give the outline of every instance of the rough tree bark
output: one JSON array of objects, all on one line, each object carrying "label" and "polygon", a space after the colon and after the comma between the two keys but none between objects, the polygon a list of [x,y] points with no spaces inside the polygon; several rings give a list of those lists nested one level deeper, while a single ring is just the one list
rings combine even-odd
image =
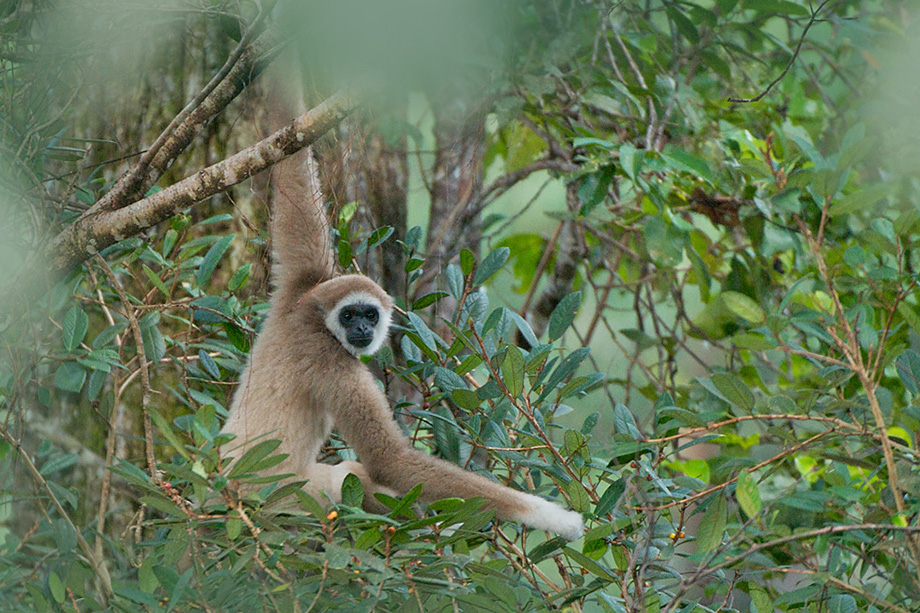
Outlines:
[{"label": "rough tree bark", "polygon": [[[547,284],[532,308],[525,313],[536,336],[539,337],[546,329],[550,316],[563,298],[572,291],[578,267],[585,254],[584,235],[579,229],[578,225],[572,218],[562,222],[555,246],[555,263]],[[579,211],[578,183],[573,181],[568,184],[566,190],[567,209],[571,212]]]},{"label": "rough tree bark", "polygon": [[420,280],[416,291],[419,296],[432,291],[437,277],[448,263],[465,247],[477,255],[482,237],[481,210],[477,205],[483,185],[483,158],[485,150],[485,104],[462,96],[435,97],[432,102],[435,119],[434,131],[436,146],[433,180],[430,186],[431,199],[430,216],[426,247],[426,270]]}]

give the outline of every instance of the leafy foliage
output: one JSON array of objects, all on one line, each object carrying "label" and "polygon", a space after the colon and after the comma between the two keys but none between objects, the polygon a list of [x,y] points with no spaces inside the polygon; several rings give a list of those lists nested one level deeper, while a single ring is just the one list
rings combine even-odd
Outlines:
[{"label": "leafy foliage", "polygon": [[[398,342],[380,352],[375,364],[415,445],[506,483],[562,501],[585,515],[590,530],[575,544],[494,521],[476,500],[443,500],[417,514],[417,491],[384,502],[392,511],[380,516],[361,511],[361,483],[347,479],[339,506],[311,499],[295,484],[259,472],[281,461],[267,439],[229,468],[219,456],[221,419],[264,311],[263,237],[225,212],[209,217],[196,211],[109,248],[26,312],[3,321],[0,413],[0,601],[13,610],[393,610],[788,611],[913,611],[920,607],[920,406],[917,180],[906,173],[897,128],[864,110],[873,105],[860,88],[884,90],[886,43],[911,36],[900,9],[883,3],[717,0],[712,3],[522,3],[508,57],[514,66],[491,101],[490,129],[483,135],[485,166],[501,177],[481,190],[490,250],[481,257],[468,250],[444,267],[438,290],[413,293],[426,265],[417,228],[400,238],[406,277]],[[63,148],[61,134],[90,141],[75,122],[47,121],[56,100],[38,95],[66,77],[65,63],[32,79],[20,79],[36,15],[25,15],[16,38],[5,39],[2,140],[4,202],[13,183],[48,193],[9,219],[22,236],[39,236],[42,222],[68,220],[59,202],[93,202],[108,185],[79,164],[90,153]],[[353,207],[339,212],[338,261],[363,270],[381,248],[398,241],[393,227],[361,229]],[[550,208],[547,237],[518,222],[521,204],[500,197],[516,177],[538,178],[567,196]],[[543,331],[528,321],[537,288],[555,290]],[[333,439],[326,459],[353,459],[352,451]]]}]

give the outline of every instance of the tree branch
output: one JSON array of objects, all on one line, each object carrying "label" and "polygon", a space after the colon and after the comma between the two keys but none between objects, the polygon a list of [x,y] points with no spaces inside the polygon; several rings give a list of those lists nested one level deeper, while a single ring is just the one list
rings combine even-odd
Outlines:
[{"label": "tree branch", "polygon": [[90,209],[51,241],[42,253],[35,255],[0,292],[0,313],[25,312],[29,304],[55,282],[73,270],[89,257],[112,245],[159,223],[187,208],[247,179],[313,143],[352,111],[358,105],[358,91],[352,87],[338,92],[310,111],[296,118],[291,124],[244,150],[131,205],[115,210]]},{"label": "tree branch", "polygon": [[247,87],[261,72],[267,63],[262,56],[261,46],[253,45],[252,36],[261,29],[261,18],[250,28],[229,56],[224,65],[162,132],[133,167],[123,174],[113,186],[88,212],[93,212],[122,208],[149,189],[169,167],[173,160],[184,151],[208,120],[219,113]]}]

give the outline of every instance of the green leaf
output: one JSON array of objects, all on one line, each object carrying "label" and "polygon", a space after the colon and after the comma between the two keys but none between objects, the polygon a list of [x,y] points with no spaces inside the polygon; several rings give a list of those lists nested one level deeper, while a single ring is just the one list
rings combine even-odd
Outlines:
[{"label": "green leaf", "polygon": [[707,161],[701,158],[680,149],[673,149],[666,154],[661,154],[663,159],[667,165],[675,169],[690,173],[692,175],[703,179],[710,183],[714,183],[714,178],[712,174]]},{"label": "green leaf", "polygon": [[588,175],[584,178],[578,190],[579,201],[583,202],[578,214],[581,216],[589,215],[599,204],[605,200],[608,194],[609,187],[614,176],[614,170],[613,166],[605,166],[596,172]]},{"label": "green leaf", "polygon": [[507,261],[510,255],[510,250],[506,247],[500,247],[487,255],[476,270],[473,280],[473,285],[481,285],[490,279]]},{"label": "green leaf", "polygon": [[225,527],[228,539],[234,541],[240,536],[242,527],[242,520],[237,517],[230,517],[226,520]]},{"label": "green leaf", "polygon": [[460,253],[460,267],[464,277],[468,277],[471,273],[475,265],[475,257],[469,249],[463,248]]},{"label": "green leaf", "polygon": [[462,297],[465,285],[465,277],[459,267],[455,264],[449,264],[446,270],[449,292],[457,301]]},{"label": "green leaf", "polygon": [[591,145],[599,146],[605,149],[613,149],[615,145],[610,141],[598,138],[590,137],[578,137],[573,139],[572,144],[573,148],[584,147]]},{"label": "green leaf", "polygon": [[574,479],[565,484],[564,488],[571,503],[573,509],[581,513],[587,512],[590,508],[591,502],[589,497],[583,485],[578,481]]},{"label": "green leaf", "polygon": [[762,510],[762,503],[757,483],[747,471],[742,470],[739,474],[736,484],[735,492],[740,507],[749,518],[755,517]]},{"label": "green leaf", "polygon": [[74,306],[66,313],[62,322],[62,339],[64,347],[68,352],[72,353],[79,347],[86,335],[88,328],[89,321],[88,317],[79,306]]},{"label": "green leaf", "polygon": [[625,491],[626,487],[626,483],[624,479],[620,478],[610,484],[600,498],[595,508],[595,515],[601,517],[612,511],[614,507]]},{"label": "green leaf", "polygon": [[636,181],[638,172],[640,169],[644,160],[644,152],[638,151],[632,144],[625,144],[620,146],[619,151],[619,161],[625,173],[632,181]]},{"label": "green leaf", "polygon": [[541,561],[561,549],[566,543],[565,539],[561,537],[555,537],[541,543],[529,551],[526,557],[533,563],[537,563]]},{"label": "green leaf", "polygon": [[905,302],[899,302],[897,306],[897,312],[901,315],[904,320],[915,332],[920,333],[920,316],[910,305]]},{"label": "green leaf", "polygon": [[419,310],[431,305],[449,295],[447,292],[441,291],[436,291],[427,294],[421,297],[413,303],[411,309],[414,310]]},{"label": "green leaf", "polygon": [[774,613],[773,600],[765,589],[758,585],[748,582],[748,591],[752,602],[751,613]]},{"label": "green leaf", "polygon": [[477,409],[481,403],[479,398],[476,393],[468,389],[456,389],[451,391],[450,395],[456,404],[467,411],[471,412]]},{"label": "green leaf", "polygon": [[64,603],[66,596],[66,591],[63,582],[55,571],[50,571],[48,578],[49,589],[50,589],[52,596],[56,602],[60,604]]},{"label": "green leaf", "polygon": [[442,391],[449,393],[459,389],[466,389],[466,383],[463,378],[453,371],[443,367],[435,367],[434,382]]},{"label": "green leaf", "polygon": [[[541,393],[538,399],[538,403],[555,390],[558,384],[574,373],[590,353],[590,348],[583,347],[573,351],[564,359],[555,368],[544,385],[544,389]],[[543,377],[551,369],[544,368],[533,385],[535,386],[539,384]]]},{"label": "green leaf", "polygon": [[56,481],[48,480],[47,484],[49,488],[62,504],[64,504],[76,510],[79,500],[76,489],[74,488],[66,488],[58,484]]},{"label": "green leaf", "polygon": [[153,423],[154,423],[162,436],[168,441],[174,450],[188,460],[191,460],[191,456],[176,436],[171,425],[166,420],[156,409],[151,408],[149,412]]},{"label": "green leaf", "polygon": [[348,268],[352,261],[353,255],[353,250],[351,244],[346,240],[338,240],[338,259],[339,263],[342,268]]},{"label": "green leaf", "polygon": [[435,334],[419,316],[410,311],[411,312],[407,312],[407,318],[420,339],[427,348],[433,352],[437,352],[438,346]]},{"label": "green leaf", "polygon": [[765,319],[765,314],[762,308],[752,299],[745,295],[738,292],[731,291],[721,292],[721,297],[726,308],[733,314],[751,323],[762,323]]},{"label": "green leaf", "polygon": [[627,407],[620,403],[616,403],[614,410],[614,424],[617,433],[626,434],[636,440],[640,440],[644,438],[638,428],[634,417]]},{"label": "green leaf", "polygon": [[265,459],[277,449],[282,441],[275,439],[261,441],[252,446],[237,460],[233,464],[230,471],[227,473],[227,477],[231,479],[240,477],[278,463],[288,456],[281,454]]},{"label": "green leaf", "polygon": [[536,347],[540,344],[529,324],[517,313],[506,308],[505,310],[512,320],[524,338],[531,347]]},{"label": "green leaf", "polygon": [[828,599],[826,609],[827,613],[857,613],[859,609],[858,608],[857,603],[853,596],[846,594],[835,594]]},{"label": "green leaf", "polygon": [[178,239],[178,232],[174,229],[170,228],[164,235],[163,243],[161,253],[164,258],[168,258]]},{"label": "green leaf", "polygon": [[160,496],[143,496],[138,501],[152,508],[168,515],[179,517],[185,517],[186,515],[182,509],[175,503],[171,500]]},{"label": "green leaf", "polygon": [[727,520],[727,502],[723,494],[719,494],[715,498],[708,506],[703,517],[700,522],[697,532],[697,550],[701,553],[707,553],[713,551],[718,548],[721,544]]},{"label": "green leaf", "polygon": [[393,233],[395,229],[391,226],[384,226],[377,229],[368,237],[367,242],[368,249],[370,249],[377,245],[382,243],[388,239]]},{"label": "green leaf", "polygon": [[228,283],[228,289],[231,291],[235,291],[244,286],[250,275],[252,264],[248,263],[238,268]]},{"label": "green leaf", "polygon": [[209,281],[218,263],[229,247],[236,235],[232,234],[224,236],[213,245],[211,247],[199,266],[196,276],[196,280],[199,288]]},{"label": "green leaf", "polygon": [[524,359],[519,348],[510,344],[507,351],[501,366],[502,379],[508,392],[512,397],[516,398],[522,393],[524,385]]},{"label": "green leaf", "polygon": [[564,554],[576,563],[593,574],[608,582],[615,583],[619,581],[615,575],[606,567],[586,556],[582,553],[567,546],[563,548]]},{"label": "green leaf", "polygon": [[884,184],[867,187],[852,193],[833,203],[828,210],[829,216],[836,216],[848,214],[858,211],[864,211],[869,210],[877,203],[888,195],[889,187]]},{"label": "green leaf", "polygon": [[56,546],[60,553],[68,553],[72,551],[76,548],[78,540],[76,531],[70,522],[64,519],[57,519],[53,521],[54,528],[53,533]]},{"label": "green leaf", "polygon": [[587,444],[587,439],[582,433],[575,430],[569,429],[565,430],[563,447],[561,451],[564,456],[574,456],[576,453],[586,460],[590,459],[590,455]]},{"label": "green leaf", "polygon": [[712,375],[711,380],[713,384],[723,398],[730,403],[748,412],[753,412],[755,399],[753,394],[750,389],[740,378],[733,374],[729,373],[717,373]]},{"label": "green leaf", "polygon": [[353,507],[360,508],[364,499],[364,489],[360,479],[355,475],[349,472],[343,481],[341,489],[341,496],[342,504]]},{"label": "green leaf", "polygon": [[141,333],[145,354],[148,361],[157,362],[165,355],[166,349],[165,339],[156,326],[149,326],[141,329]]},{"label": "green leaf", "polygon": [[698,44],[700,39],[696,28],[690,19],[680,11],[673,5],[666,5],[666,12],[669,18],[674,24],[680,33],[690,44],[694,45]]},{"label": "green leaf", "polygon": [[199,349],[198,353],[199,361],[203,368],[215,379],[220,379],[220,372],[216,363],[208,353],[202,349]]},{"label": "green leaf", "polygon": [[170,294],[169,290],[156,273],[154,273],[146,264],[142,265],[142,269],[147,277],[162,294],[167,298]]},{"label": "green leaf", "polygon": [[560,338],[573,321],[581,304],[581,299],[582,295],[580,291],[576,291],[569,294],[562,298],[553,311],[549,319],[548,330],[549,340],[553,341]]},{"label": "green leaf", "polygon": [[808,8],[805,7],[789,0],[745,0],[743,8],[767,14],[793,15],[806,17],[810,15]]},{"label": "green leaf", "polygon": [[106,373],[110,372],[113,366],[120,366],[117,354],[112,349],[93,350],[84,356],[77,357],[77,362],[89,370],[94,370]]},{"label": "green leaf", "polygon": [[895,363],[896,369],[901,380],[904,385],[911,394],[915,396],[920,392],[920,354],[913,350],[907,349],[898,357]]},{"label": "green leaf", "polygon": [[55,387],[68,392],[77,393],[81,391],[87,376],[87,371],[77,363],[73,362],[64,362],[58,368],[55,373],[54,380]]},{"label": "green leaf", "polygon": [[57,471],[68,468],[76,463],[79,458],[76,454],[70,453],[57,453],[44,462],[40,470],[40,474],[47,476]]}]

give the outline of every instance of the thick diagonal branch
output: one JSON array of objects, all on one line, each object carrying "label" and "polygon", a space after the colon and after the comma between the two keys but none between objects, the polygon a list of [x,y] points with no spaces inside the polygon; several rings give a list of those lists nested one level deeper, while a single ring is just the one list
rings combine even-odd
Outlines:
[{"label": "thick diagonal branch", "polygon": [[21,312],[48,287],[78,266],[86,259],[113,244],[167,219],[185,209],[251,177],[296,152],[310,145],[344,118],[357,104],[357,91],[342,90],[308,112],[296,118],[292,123],[252,146],[127,207],[109,211],[90,210],[56,236],[42,253],[31,259],[0,293],[0,314]]}]

